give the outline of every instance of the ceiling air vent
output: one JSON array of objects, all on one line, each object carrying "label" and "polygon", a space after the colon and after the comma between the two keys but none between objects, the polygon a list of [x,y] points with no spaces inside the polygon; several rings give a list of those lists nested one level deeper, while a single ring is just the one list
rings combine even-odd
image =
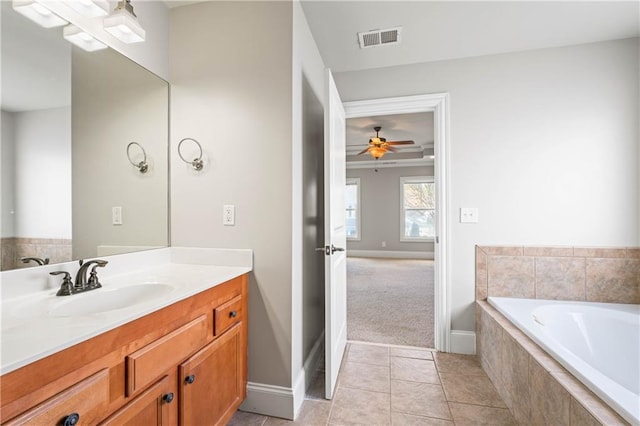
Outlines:
[{"label": "ceiling air vent", "polygon": [[399,43],[401,38],[401,31],[402,27],[397,27],[393,28],[380,30],[374,30],[358,33],[360,48],[364,48]]}]

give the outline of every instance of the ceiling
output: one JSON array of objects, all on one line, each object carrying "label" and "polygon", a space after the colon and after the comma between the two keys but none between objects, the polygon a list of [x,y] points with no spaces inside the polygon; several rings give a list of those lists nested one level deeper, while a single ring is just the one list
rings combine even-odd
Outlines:
[{"label": "ceiling", "polygon": [[[301,4],[315,40],[325,63],[334,72],[339,72],[495,54],[635,37],[640,35],[640,1],[392,1],[332,1],[302,0]],[[401,43],[363,49],[359,48],[357,33],[377,29],[402,26]]]}]

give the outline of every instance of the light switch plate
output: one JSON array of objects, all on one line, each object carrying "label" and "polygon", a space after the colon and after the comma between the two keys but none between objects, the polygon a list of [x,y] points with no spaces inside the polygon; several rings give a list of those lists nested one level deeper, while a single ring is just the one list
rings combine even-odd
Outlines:
[{"label": "light switch plate", "polygon": [[460,223],[478,223],[479,219],[478,218],[478,208],[460,208]]}]

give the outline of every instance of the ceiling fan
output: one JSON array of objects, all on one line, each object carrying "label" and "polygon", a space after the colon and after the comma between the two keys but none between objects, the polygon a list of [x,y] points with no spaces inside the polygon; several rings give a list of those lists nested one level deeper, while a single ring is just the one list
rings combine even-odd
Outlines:
[{"label": "ceiling fan", "polygon": [[385,138],[379,137],[379,131],[381,130],[381,126],[377,126],[373,128],[376,132],[376,136],[370,139],[369,140],[369,146],[357,154],[358,155],[368,152],[377,160],[378,159],[388,152],[393,152],[397,151],[393,148],[393,145],[403,145],[414,144],[414,140],[396,141],[387,141]]}]

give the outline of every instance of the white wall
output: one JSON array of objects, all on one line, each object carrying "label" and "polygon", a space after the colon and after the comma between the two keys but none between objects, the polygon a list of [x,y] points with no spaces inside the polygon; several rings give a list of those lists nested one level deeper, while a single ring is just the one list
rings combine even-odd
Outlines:
[{"label": "white wall", "polygon": [[[347,169],[347,178],[360,178],[361,239],[358,241],[349,239],[347,243],[348,250],[387,251],[405,251],[429,253],[433,254],[434,246],[433,242],[400,242],[401,227],[400,208],[400,178],[415,176],[433,176],[434,170],[432,166],[424,166],[422,167],[405,167],[379,168],[377,172],[369,168]],[[382,240],[387,244],[384,248],[381,244]]]},{"label": "white wall", "polygon": [[[171,14],[171,40],[170,47],[172,83],[171,92],[171,239],[173,246],[248,248],[254,249],[254,269],[249,281],[249,344],[248,381],[290,388],[292,377],[292,144],[292,8],[289,2],[206,2],[172,9]],[[176,155],[177,144],[184,137],[195,138],[201,143],[209,160],[201,174],[195,174]],[[222,226],[222,208],[224,204],[236,205],[235,226]]]},{"label": "white wall", "polygon": [[15,169],[14,118],[14,113],[3,111],[0,119],[1,127],[0,163],[1,171],[0,180],[1,182],[0,217],[2,221],[0,225],[0,238],[15,237],[14,213]]},{"label": "white wall", "polygon": [[[117,39],[103,29],[102,18],[87,18],[82,16],[61,1],[46,2],[49,8],[65,19],[88,32],[115,50],[123,54],[156,74],[165,80],[169,80],[169,11],[165,2],[158,0],[137,0],[132,3],[139,22],[146,32],[146,39],[143,43],[126,44]],[[117,2],[110,1],[111,5],[114,9]]]},{"label": "white wall", "polygon": [[69,107],[13,113],[15,169],[14,218],[14,236],[25,238],[71,238],[71,112]]},{"label": "white wall", "polygon": [[[452,330],[474,330],[474,244],[625,246],[638,245],[638,148],[638,78],[639,51],[637,38],[632,39],[534,51],[344,73],[335,76],[343,100],[349,101],[417,94],[447,92],[451,94],[450,169],[451,203],[449,207],[451,263]],[[478,207],[480,223],[475,225],[458,223],[459,207]]]}]

